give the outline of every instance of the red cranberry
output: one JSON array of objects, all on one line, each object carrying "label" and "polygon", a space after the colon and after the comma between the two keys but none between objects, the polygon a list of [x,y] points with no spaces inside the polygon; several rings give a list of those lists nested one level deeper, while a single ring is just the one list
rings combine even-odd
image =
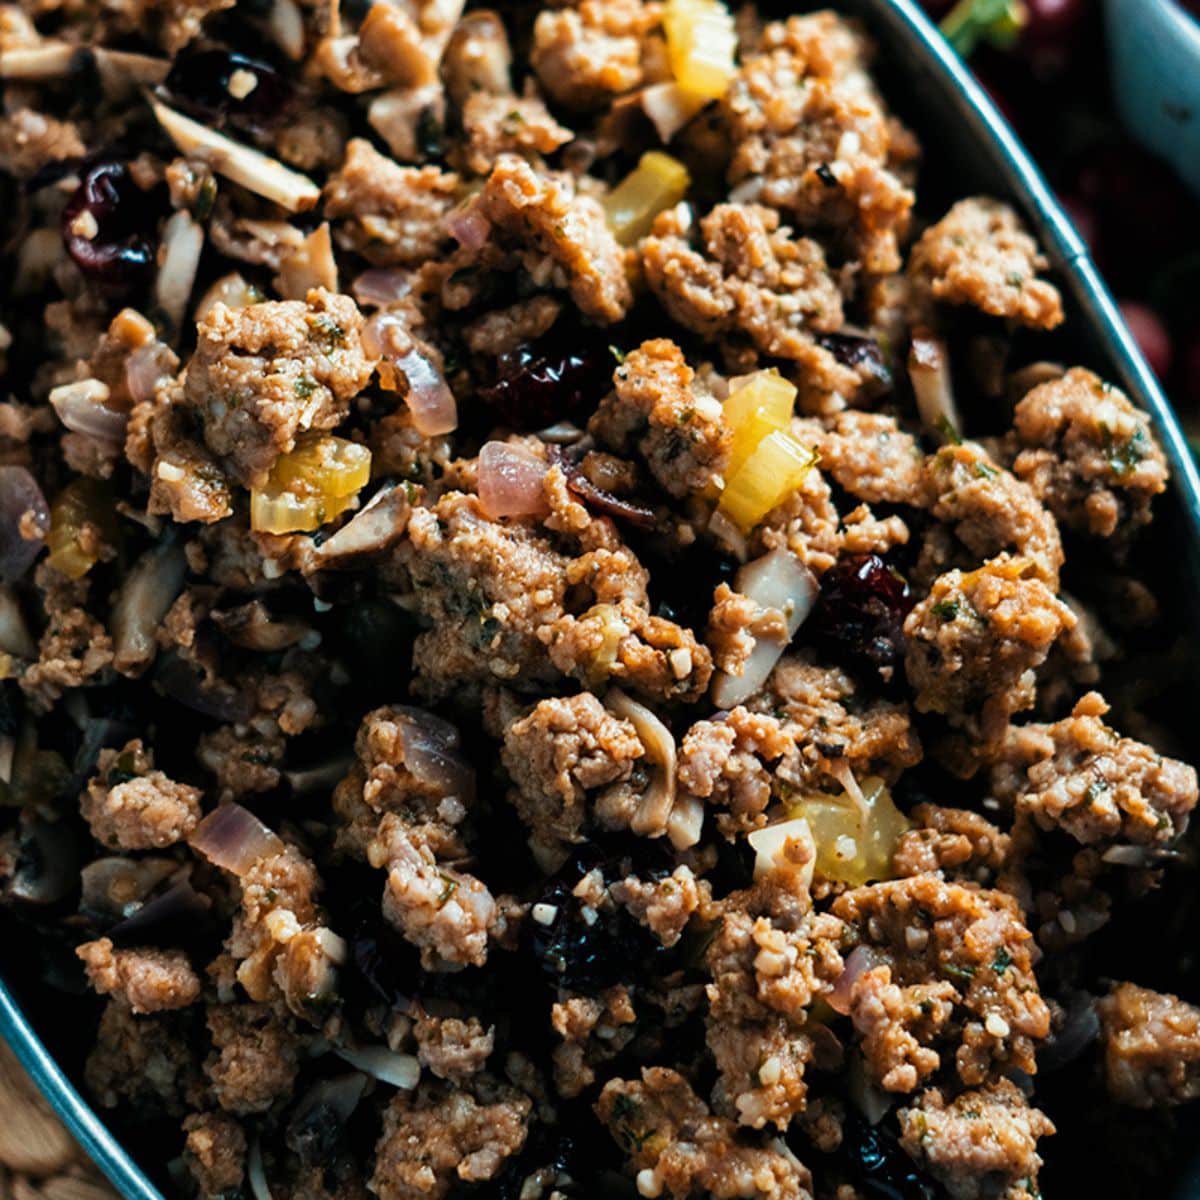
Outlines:
[{"label": "red cranberry", "polygon": [[1133,301],[1121,301],[1119,307],[1128,326],[1148,363],[1160,380],[1165,379],[1170,369],[1173,355],[1170,336],[1161,318],[1146,304]]},{"label": "red cranberry", "polygon": [[519,430],[536,430],[592,409],[611,387],[612,374],[616,365],[612,352],[606,347],[594,345],[562,350],[563,338],[555,337],[552,343],[524,347],[500,362],[500,377],[492,384],[478,388],[480,398],[495,409],[506,423]]},{"label": "red cranberry", "polygon": [[287,81],[271,64],[236,51],[210,48],[206,49],[186,49],[177,56],[165,82],[165,88],[181,106],[217,125],[227,124],[253,132],[277,126],[286,116],[292,105],[293,93]]},{"label": "red cranberry", "polygon": [[903,623],[914,601],[906,580],[876,554],[855,555],[840,561],[823,575],[818,601],[805,627],[806,635],[835,661],[889,678],[903,655]]},{"label": "red cranberry", "polygon": [[66,250],[84,275],[96,282],[124,288],[145,282],[155,267],[155,242],[147,233],[149,197],[136,186],[125,163],[101,162],[87,169],[80,184],[62,211],[61,230]]}]

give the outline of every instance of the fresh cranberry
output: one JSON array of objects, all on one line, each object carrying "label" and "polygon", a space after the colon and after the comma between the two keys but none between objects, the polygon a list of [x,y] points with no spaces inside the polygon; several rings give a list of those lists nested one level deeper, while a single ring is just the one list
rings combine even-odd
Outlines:
[{"label": "fresh cranberry", "polygon": [[84,275],[98,283],[124,288],[144,283],[153,271],[155,262],[155,242],[145,229],[154,222],[147,216],[150,199],[134,182],[126,165],[118,162],[102,162],[87,169],[80,184],[63,209],[61,220],[61,231],[66,250]]},{"label": "fresh cranberry", "polygon": [[914,602],[906,580],[877,554],[864,554],[842,559],[823,575],[818,601],[805,627],[806,636],[838,662],[889,678],[903,655],[903,623]]},{"label": "fresh cranberry", "polygon": [[1119,307],[1128,326],[1148,363],[1160,380],[1165,379],[1170,369],[1172,358],[1172,346],[1170,336],[1161,318],[1147,305],[1134,301],[1121,301]]},{"label": "fresh cranberry", "polygon": [[271,64],[236,51],[210,48],[206,49],[186,49],[177,56],[165,82],[165,88],[181,106],[217,125],[227,124],[254,132],[278,125],[287,115],[292,105],[293,93],[287,81]]},{"label": "fresh cranberry", "polygon": [[524,347],[500,362],[500,375],[496,382],[478,389],[479,398],[495,409],[506,423],[518,430],[536,430],[592,409],[610,388],[616,363],[610,349],[596,345],[585,345],[566,350],[562,349],[564,338],[554,337],[543,344]]}]

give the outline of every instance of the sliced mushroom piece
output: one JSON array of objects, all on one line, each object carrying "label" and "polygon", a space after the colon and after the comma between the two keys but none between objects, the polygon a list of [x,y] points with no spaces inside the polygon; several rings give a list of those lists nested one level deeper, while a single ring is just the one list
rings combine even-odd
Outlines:
[{"label": "sliced mushroom piece", "polygon": [[149,103],[159,123],[181,153],[201,159],[219,174],[292,212],[300,212],[312,208],[320,198],[320,189],[311,179],[287,167],[257,150],[234,141],[225,135],[175,111],[153,97],[149,97]]},{"label": "sliced mushroom piece", "polygon": [[441,71],[451,99],[460,108],[473,93],[482,92],[494,95],[507,95],[512,93],[511,74],[512,54],[504,24],[498,13],[481,8],[470,13],[460,20],[451,34],[442,60]]},{"label": "sliced mushroom piece", "polygon": [[917,331],[912,337],[907,366],[921,420],[929,431],[948,441],[959,441],[962,427],[953,392],[948,350],[943,340],[924,331]]},{"label": "sliced mushroom piece", "polygon": [[214,610],[211,615],[213,622],[230,641],[241,647],[262,652],[275,652],[296,644],[311,632],[310,626],[297,619],[275,620],[261,600],[254,600],[227,610]]},{"label": "sliced mushroom piece", "polygon": [[280,296],[286,300],[303,300],[311,288],[322,288],[331,292],[338,292],[338,272],[333,250],[329,222],[324,222],[309,234],[298,248],[285,255],[279,272],[273,282]]},{"label": "sliced mushroom piece", "polygon": [[409,488],[404,485],[394,485],[380,490],[361,511],[331,536],[319,543],[307,540],[298,552],[298,568],[306,575],[339,564],[339,560],[384,552],[404,535],[412,508]]},{"label": "sliced mushroom piece", "polygon": [[0,588],[0,651],[18,659],[31,660],[37,658],[37,646],[30,632],[15,592],[11,585],[3,584]]},{"label": "sliced mushroom piece", "polygon": [[[668,832],[676,797],[676,745],[672,733],[654,713],[619,689],[614,687],[605,695],[605,705],[613,714],[632,723],[643,745],[647,759],[655,768],[649,785],[631,822],[632,832],[649,837],[658,837]],[[691,831],[684,822],[679,829],[680,836],[691,837]],[[686,841],[687,846],[700,839],[697,827],[694,841]]]},{"label": "sliced mushroom piece", "polygon": [[0,53],[0,79],[39,82],[63,77],[69,72],[77,55],[87,52],[75,44],[56,41],[47,41],[35,46],[17,47]]},{"label": "sliced mushroom piece", "polygon": [[119,99],[127,97],[138,88],[161,84],[166,79],[171,67],[170,60],[133,52],[97,47],[92,51],[103,91],[109,99]]},{"label": "sliced mushroom piece", "polygon": [[187,567],[183,548],[174,544],[160,544],[145,553],[128,574],[114,605],[111,620],[114,646],[114,668],[129,677],[139,676],[154,659],[157,647],[156,634],[158,627],[182,589]]},{"label": "sliced mushroom piece", "polygon": [[298,62],[305,56],[306,40],[303,13],[294,0],[273,0],[266,24],[268,34],[290,60]]}]

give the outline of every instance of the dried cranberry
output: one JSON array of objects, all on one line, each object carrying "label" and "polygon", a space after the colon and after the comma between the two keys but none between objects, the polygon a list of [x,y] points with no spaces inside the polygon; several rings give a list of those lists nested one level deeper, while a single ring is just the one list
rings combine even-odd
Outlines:
[{"label": "dried cranberry", "polygon": [[63,209],[61,220],[61,231],[66,250],[82,272],[95,282],[123,288],[144,283],[153,271],[155,263],[155,241],[147,232],[150,198],[134,182],[126,165],[119,162],[101,162],[87,169],[80,184]]},{"label": "dried cranberry", "polygon": [[615,865],[596,862],[597,856],[585,850],[568,863],[545,887],[533,911],[532,942],[534,955],[546,976],[557,985],[589,995],[620,982],[629,982],[646,977],[654,970],[647,964],[661,953],[663,947],[623,908],[609,906],[600,911],[588,907],[574,892],[575,885],[592,869],[600,869],[609,883],[626,873]]},{"label": "dried cranberry", "polygon": [[878,394],[890,390],[892,386],[892,375],[879,343],[873,338],[854,334],[833,333],[817,335],[816,340],[820,346],[832,354],[840,364],[859,370],[871,384],[871,390]]},{"label": "dried cranberry", "polygon": [[614,359],[609,348],[594,345],[562,350],[564,335],[542,343],[524,347],[501,361],[499,378],[493,384],[478,388],[480,398],[495,409],[505,423],[518,430],[536,430],[573,417],[594,407],[611,386]]},{"label": "dried cranberry", "polygon": [[230,49],[185,49],[177,56],[165,82],[165,88],[181,106],[217,125],[227,124],[253,132],[277,126],[292,108],[293,92],[285,77],[269,63]]},{"label": "dried cranberry", "polygon": [[[846,1174],[862,1196],[870,1200],[941,1200],[945,1193],[921,1171],[900,1145],[895,1133],[884,1125],[872,1126],[855,1111],[849,1110],[844,1120],[842,1141],[837,1151],[828,1157],[835,1169]],[[817,1156],[809,1147],[802,1149],[806,1162]]]},{"label": "dried cranberry", "polygon": [[890,678],[903,653],[903,622],[913,605],[913,598],[905,578],[875,553],[846,558],[828,570],[822,579],[818,601],[805,627],[808,637],[836,660]]}]

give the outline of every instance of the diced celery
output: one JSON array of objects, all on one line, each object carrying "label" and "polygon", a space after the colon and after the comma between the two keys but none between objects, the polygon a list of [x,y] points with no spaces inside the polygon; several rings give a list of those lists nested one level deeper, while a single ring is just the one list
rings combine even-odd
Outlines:
[{"label": "diced celery", "polygon": [[815,874],[828,880],[856,886],[890,878],[892,874],[892,859],[899,837],[912,825],[896,807],[884,782],[875,777],[862,781],[861,790],[864,802],[861,806],[846,794],[833,795],[814,793],[803,797],[788,807],[789,817],[803,817],[809,825],[817,850]]},{"label": "diced celery", "polygon": [[727,478],[733,477],[765,437],[772,432],[786,429],[793,412],[796,389],[773,368],[756,372],[748,377],[726,400],[723,407],[725,420],[734,433],[730,459],[725,473]]},{"label": "diced celery", "polygon": [[725,5],[717,0],[668,0],[663,19],[671,68],[677,83],[685,93],[708,100],[715,100],[724,96],[735,73],[737,38],[733,17]]},{"label": "diced celery", "polygon": [[355,495],[334,497],[324,494],[302,496],[290,491],[264,489],[251,491],[251,528],[257,532],[280,534],[314,531],[343,513],[355,503]]},{"label": "diced celery", "polygon": [[83,477],[74,481],[61,491],[51,505],[50,528],[47,534],[48,563],[69,579],[80,579],[98,561],[101,545],[115,541],[117,535],[114,502],[111,492],[105,484],[92,478]]},{"label": "diced celery", "polygon": [[270,474],[268,490],[283,490],[306,494],[311,492],[334,498],[355,494],[369,481],[372,454],[366,446],[327,434],[311,433],[300,436],[293,450],[280,456]]},{"label": "diced celery", "polygon": [[816,452],[801,443],[786,431],[775,431],[763,438],[738,470],[727,482],[717,509],[745,533],[749,532],[773,509],[800,486],[817,460]]},{"label": "diced celery", "polygon": [[682,163],[660,151],[650,151],[642,155],[637,167],[610,192],[603,202],[608,224],[618,242],[629,246],[648,233],[656,215],[683,200],[690,185],[690,176]]}]

